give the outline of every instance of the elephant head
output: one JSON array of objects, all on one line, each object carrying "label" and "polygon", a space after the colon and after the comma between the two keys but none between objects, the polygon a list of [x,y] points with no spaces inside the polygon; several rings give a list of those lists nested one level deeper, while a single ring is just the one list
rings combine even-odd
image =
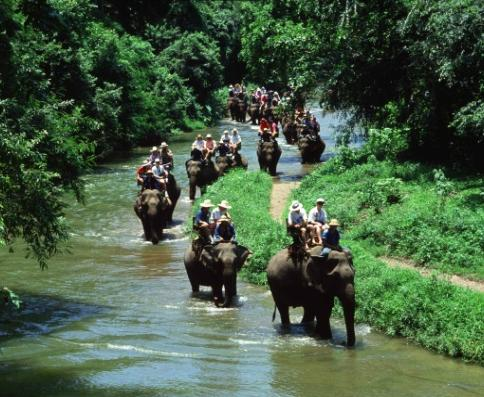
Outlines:
[{"label": "elephant head", "polygon": [[299,135],[298,143],[298,147],[301,154],[302,163],[310,163],[319,162],[321,155],[324,151],[325,147],[325,143],[321,139],[318,134],[309,133],[305,134]]},{"label": "elephant head", "polygon": [[[200,257],[200,262],[212,275],[213,282],[212,287],[216,306],[229,307],[233,298],[237,294],[236,281],[236,274],[244,264],[250,254],[248,249],[240,245],[230,242],[222,242],[215,245],[208,245],[203,248]],[[222,285],[225,290],[225,296],[221,304],[222,295]]]},{"label": "elephant head", "polygon": [[354,278],[355,272],[351,253],[347,252],[339,252],[334,250],[329,253],[327,260],[319,256],[311,256],[303,270],[309,286],[320,291],[326,296],[333,298],[338,297],[343,308],[344,315],[347,334],[347,346],[353,346],[355,342],[354,320],[355,308],[355,299]]},{"label": "elephant head", "polygon": [[258,159],[261,171],[268,171],[272,176],[276,175],[276,170],[277,164],[281,155],[282,151],[277,143],[273,141],[264,141],[258,143],[257,152]]},{"label": "elephant head", "polygon": [[154,244],[157,244],[161,238],[163,229],[166,225],[167,219],[165,219],[164,215],[171,205],[171,201],[157,190],[145,189],[138,198],[135,205],[135,210],[142,223],[146,240],[150,241]]},{"label": "elephant head", "polygon": [[199,186],[202,191],[204,190],[206,186],[212,183],[217,179],[219,175],[219,171],[217,165],[211,160],[201,161],[189,159],[186,163],[186,168],[187,174],[189,181],[189,194],[190,200],[194,200],[196,190],[196,186]]}]

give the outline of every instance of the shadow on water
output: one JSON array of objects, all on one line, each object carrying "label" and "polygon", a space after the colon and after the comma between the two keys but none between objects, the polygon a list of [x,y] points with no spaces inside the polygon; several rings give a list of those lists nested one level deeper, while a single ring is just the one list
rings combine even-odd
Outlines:
[{"label": "shadow on water", "polygon": [[38,295],[20,291],[16,291],[22,299],[21,310],[10,309],[0,312],[0,349],[4,343],[14,338],[31,337],[43,335],[48,335],[61,329],[75,322],[86,321],[88,318],[97,316],[110,310],[110,307],[101,305],[95,305],[47,295]]}]

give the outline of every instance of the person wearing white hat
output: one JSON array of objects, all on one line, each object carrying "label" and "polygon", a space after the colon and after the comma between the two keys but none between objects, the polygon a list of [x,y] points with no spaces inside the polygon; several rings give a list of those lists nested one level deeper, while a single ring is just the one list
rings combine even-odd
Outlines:
[{"label": "person wearing white hat", "polygon": [[216,143],[213,138],[211,134],[207,134],[205,138],[205,149],[204,151],[205,155],[205,159],[209,159],[214,153],[216,149]]},{"label": "person wearing white hat", "polygon": [[209,199],[205,199],[200,205],[200,209],[196,215],[194,222],[194,228],[199,231],[199,236],[203,239],[208,241],[206,242],[211,242],[211,234],[209,226],[210,220],[210,208],[214,207]]},{"label": "person wearing white hat", "polygon": [[323,207],[326,201],[322,198],[318,198],[316,201],[316,206],[311,209],[308,215],[308,228],[312,236],[312,243],[318,245],[322,244],[321,236],[322,230],[328,227],[326,226],[327,220],[327,214]]},{"label": "person wearing white hat", "polygon": [[229,204],[227,200],[222,200],[218,205],[217,203],[217,207],[212,213],[210,219],[210,226],[213,231],[214,231],[216,227],[218,222],[223,215],[228,216],[226,217],[231,218],[230,213],[229,215],[228,210],[232,208]]},{"label": "person wearing white hat", "polygon": [[169,171],[173,168],[173,155],[172,151],[168,148],[168,144],[166,142],[162,142],[160,146],[161,152],[160,154],[160,158],[161,162],[166,170]]},{"label": "person wearing white hat", "polygon": [[323,242],[323,248],[320,254],[321,256],[326,258],[332,250],[343,251],[343,249],[340,245],[340,235],[337,229],[339,223],[337,219],[331,219],[328,224],[329,228],[323,232],[322,238]]},{"label": "person wearing white hat", "polygon": [[214,242],[220,242],[222,241],[227,242],[232,242],[236,241],[236,234],[235,229],[232,223],[230,218],[223,214],[217,223],[214,234]]},{"label": "person wearing white hat", "polygon": [[296,231],[297,233],[304,243],[305,248],[307,249],[306,236],[307,214],[301,203],[297,201],[293,201],[289,209],[287,221],[288,229],[291,230]]},{"label": "person wearing white hat", "polygon": [[147,160],[147,162],[148,162],[153,165],[155,162],[156,158],[159,158],[160,156],[160,152],[156,146],[153,146],[149,156]]}]

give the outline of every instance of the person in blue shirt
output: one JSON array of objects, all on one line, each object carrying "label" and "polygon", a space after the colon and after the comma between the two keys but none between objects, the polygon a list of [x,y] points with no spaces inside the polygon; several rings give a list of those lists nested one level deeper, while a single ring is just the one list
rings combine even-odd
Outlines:
[{"label": "person in blue shirt", "polygon": [[211,242],[210,221],[210,215],[211,217],[210,208],[214,206],[208,198],[200,204],[200,209],[196,215],[194,222],[194,228],[198,231],[200,238],[207,241],[207,242]]},{"label": "person in blue shirt", "polygon": [[339,232],[337,228],[339,225],[337,219],[331,219],[328,225],[329,229],[325,230],[322,235],[323,244],[323,248],[319,256],[326,258],[332,250],[343,251],[343,249],[340,244],[340,236]]},{"label": "person in blue shirt", "polygon": [[215,229],[214,238],[214,242],[236,242],[236,234],[235,229],[231,222],[230,218],[224,215],[219,219],[219,220]]}]

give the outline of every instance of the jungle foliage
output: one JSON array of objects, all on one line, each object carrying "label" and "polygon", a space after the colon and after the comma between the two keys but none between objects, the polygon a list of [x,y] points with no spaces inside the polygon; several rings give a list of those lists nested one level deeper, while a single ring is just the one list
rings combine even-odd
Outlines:
[{"label": "jungle foliage", "polygon": [[237,5],[226,1],[161,1],[33,0],[1,0],[0,5],[0,244],[5,246],[21,236],[42,266],[67,237],[63,215],[64,203],[61,196],[66,189],[71,190],[82,200],[82,183],[80,176],[98,160],[120,150],[124,151],[137,144],[159,144],[174,132],[208,124],[220,117],[224,110],[224,102],[218,90],[224,83],[224,70],[232,70],[225,74],[225,78],[238,78],[234,66],[234,53],[239,39],[234,25],[239,20]]},{"label": "jungle foliage", "polygon": [[243,9],[246,22],[242,28],[242,46],[241,57],[246,63],[250,78],[261,84],[269,84],[281,90],[289,86],[296,90],[308,94],[318,85],[321,101],[327,109],[349,111],[353,114],[353,121],[368,128],[390,128],[405,131],[403,136],[407,145],[397,154],[401,157],[441,163],[461,168],[484,168],[481,154],[484,149],[484,114],[482,98],[484,93],[484,41],[483,37],[484,3],[478,0],[392,0],[374,1],[264,0],[244,3]]}]

